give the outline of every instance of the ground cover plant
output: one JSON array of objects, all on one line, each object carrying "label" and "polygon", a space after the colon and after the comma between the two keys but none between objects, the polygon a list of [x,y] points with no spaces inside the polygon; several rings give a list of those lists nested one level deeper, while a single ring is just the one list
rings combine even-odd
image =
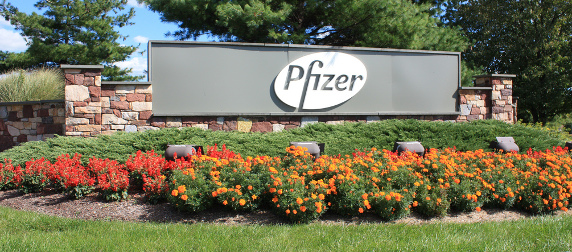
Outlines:
[{"label": "ground cover plant", "polygon": [[153,151],[143,152],[139,151],[122,164],[114,160],[91,158],[88,165],[84,166],[80,163],[81,155],[61,155],[54,163],[42,158],[28,161],[24,167],[14,166],[9,159],[0,164],[0,189],[18,189],[25,193],[34,192],[50,187],[77,198],[96,189],[106,200],[123,200],[130,189],[144,190],[150,202],[167,200],[180,211],[197,212],[204,211],[217,204],[240,213],[264,208],[294,223],[306,223],[314,221],[327,211],[332,211],[337,214],[358,216],[366,212],[374,213],[384,220],[394,220],[409,215],[411,210],[428,217],[440,217],[451,211],[479,211],[483,208],[497,208],[522,210],[535,214],[545,214],[560,210],[568,211],[572,188],[572,156],[568,150],[557,147],[543,151],[528,151],[521,154],[513,152],[459,151],[452,148],[428,150],[424,157],[408,151],[400,154],[387,150],[367,149],[347,155],[324,155],[315,159],[301,147],[287,147],[285,156],[244,156],[229,150],[223,145],[220,151],[218,146],[207,147],[206,155],[182,157],[174,161],[169,161]]},{"label": "ground cover plant", "polygon": [[498,136],[513,136],[521,150],[545,150],[557,146],[563,146],[566,141],[570,141],[570,135],[556,130],[550,130],[537,126],[518,124],[513,125],[494,120],[473,121],[468,123],[430,122],[415,120],[385,120],[374,123],[346,123],[342,125],[330,125],[323,123],[308,125],[302,128],[270,133],[249,133],[202,130],[197,128],[169,129],[132,133],[117,133],[110,136],[102,136],[95,138],[61,137],[25,143],[0,153],[0,160],[11,159],[14,164],[23,166],[28,160],[44,158],[53,162],[63,154],[73,155],[77,153],[82,155],[82,161],[85,166],[91,157],[114,160],[122,163],[139,150],[145,152],[153,150],[158,154],[163,154],[168,144],[192,144],[204,146],[225,145],[228,149],[246,156],[285,156],[285,149],[291,141],[316,141],[325,143],[325,155],[349,155],[356,149],[361,150],[372,147],[391,150],[395,141],[421,141],[424,147],[442,149],[452,146],[461,151],[478,150],[492,151],[490,144]]}]

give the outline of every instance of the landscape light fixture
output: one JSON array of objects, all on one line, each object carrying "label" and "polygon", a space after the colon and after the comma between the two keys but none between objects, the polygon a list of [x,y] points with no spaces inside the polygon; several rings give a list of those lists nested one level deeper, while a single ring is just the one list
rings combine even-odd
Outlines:
[{"label": "landscape light fixture", "polygon": [[198,153],[203,154],[204,154],[202,146],[194,145],[168,145],[167,149],[165,151],[165,158],[172,161],[175,160],[175,155],[177,159],[179,158],[195,155]]},{"label": "landscape light fixture", "polygon": [[517,146],[513,137],[496,137],[497,140],[495,144],[493,141],[494,147],[494,149],[499,150],[501,150],[505,152],[509,152],[513,151],[517,152],[519,151],[519,147]]},{"label": "landscape light fixture", "polygon": [[395,142],[394,145],[394,151],[397,151],[399,155],[400,154],[405,151],[408,151],[413,152],[420,156],[423,156],[425,151],[424,147],[422,145],[419,141],[412,141],[410,142]]},{"label": "landscape light fixture", "polygon": [[323,143],[318,143],[314,141],[309,141],[307,142],[290,142],[291,147],[292,146],[299,147],[303,147],[308,148],[306,152],[311,154],[312,155],[314,160],[320,157],[320,155],[324,153],[325,144]]}]

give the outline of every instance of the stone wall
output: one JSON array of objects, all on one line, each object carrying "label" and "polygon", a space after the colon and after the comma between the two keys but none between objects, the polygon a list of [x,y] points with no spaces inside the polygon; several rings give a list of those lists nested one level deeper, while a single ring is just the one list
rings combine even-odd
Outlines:
[{"label": "stone wall", "polygon": [[516,105],[512,96],[512,79],[516,76],[499,74],[476,76],[475,87],[461,87],[458,91],[459,114],[441,115],[374,115],[350,116],[346,115],[294,116],[199,116],[157,117],[152,115],[152,85],[148,82],[102,82],[101,72],[104,66],[62,65],[62,69],[65,75],[65,101],[50,101],[7,103],[0,103],[0,151],[27,141],[44,140],[55,135],[82,136],[95,136],[101,134],[111,134],[118,131],[132,132],[171,127],[197,127],[202,129],[249,132],[276,132],[304,126],[311,123],[323,122],[329,124],[340,124],[344,122],[372,122],[389,119],[414,119],[432,121],[453,121],[458,122],[487,119],[501,120],[510,123],[516,123]]},{"label": "stone wall", "polygon": [[86,66],[66,66],[64,70],[66,74],[66,135],[75,136],[91,136],[99,134],[111,134],[118,131],[132,132],[163,128],[178,127],[197,127],[202,129],[249,132],[275,132],[304,126],[309,123],[322,122],[329,124],[337,124],[345,122],[371,122],[388,119],[415,119],[431,121],[454,121],[458,122],[487,119],[494,119],[514,123],[516,108],[512,106],[512,79],[515,75],[485,75],[476,77],[476,87],[460,88],[458,92],[459,98],[458,103],[460,114],[450,115],[403,115],[335,116],[330,115],[318,116],[197,116],[157,117],[152,115],[152,87],[150,82],[101,82],[101,68]]},{"label": "stone wall", "polygon": [[64,100],[59,101],[20,102],[0,103],[0,151],[7,149],[24,142],[42,140],[53,137],[56,135],[63,135],[64,131],[65,115]]},{"label": "stone wall", "polygon": [[142,131],[155,128],[151,120],[152,112],[152,92],[151,85],[147,83],[121,84],[114,84],[114,82],[106,82],[102,87],[100,96],[101,104],[101,114],[102,118],[101,123],[101,127],[102,134],[110,134],[117,131],[124,131],[129,132]]}]

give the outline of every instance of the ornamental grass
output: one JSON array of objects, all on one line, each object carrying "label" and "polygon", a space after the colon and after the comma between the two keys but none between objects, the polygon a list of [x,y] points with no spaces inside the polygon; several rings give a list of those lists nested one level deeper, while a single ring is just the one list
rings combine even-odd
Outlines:
[{"label": "ornamental grass", "polygon": [[285,156],[279,157],[259,156],[245,158],[238,154],[228,150],[224,146],[220,151],[216,146],[208,148],[207,154],[183,157],[173,161],[169,161],[152,151],[133,154],[124,165],[116,161],[91,158],[87,166],[81,166],[80,155],[59,157],[55,163],[42,159],[29,161],[24,168],[12,165],[9,159],[0,164],[0,190],[18,189],[25,193],[36,192],[51,187],[78,198],[94,190],[109,200],[124,200],[129,189],[143,190],[150,202],[155,203],[167,200],[180,211],[195,212],[205,211],[217,205],[239,212],[249,212],[267,208],[279,216],[294,223],[307,223],[317,219],[327,211],[342,215],[358,216],[368,212],[374,213],[384,220],[395,220],[409,215],[412,211],[428,217],[439,217],[451,212],[469,212],[489,208],[522,210],[535,214],[544,214],[559,210],[567,211],[572,188],[571,153],[566,149],[559,147],[544,151],[531,151],[521,154],[514,152],[456,151],[453,147],[441,150],[431,149],[422,157],[408,151],[400,154],[386,150],[371,149],[362,151],[356,150],[352,155],[322,156],[315,160],[301,147],[287,147]]}]

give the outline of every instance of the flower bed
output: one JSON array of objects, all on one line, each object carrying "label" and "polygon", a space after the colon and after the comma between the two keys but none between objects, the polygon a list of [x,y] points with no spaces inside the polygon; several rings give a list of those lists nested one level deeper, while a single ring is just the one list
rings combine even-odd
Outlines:
[{"label": "flower bed", "polygon": [[151,151],[146,153],[139,152],[129,158],[124,165],[115,161],[91,158],[87,166],[81,164],[79,155],[59,157],[54,163],[44,159],[30,160],[25,167],[13,166],[9,159],[0,164],[0,190],[17,188],[25,193],[40,191],[48,187],[57,189],[75,198],[79,198],[95,190],[108,200],[121,200],[126,198],[129,189],[143,190],[151,203],[166,199],[180,210],[192,212],[205,211],[217,203],[235,211],[246,212],[263,208],[270,209],[277,215],[294,222],[309,222],[318,218],[327,211],[353,216],[371,212],[386,220],[394,220],[409,215],[411,210],[428,217],[443,216],[450,211],[480,211],[482,207],[489,208],[518,209],[541,214],[559,210],[567,210],[572,189],[571,153],[559,147],[541,152],[530,151],[525,154],[476,151],[459,152],[452,149],[439,150],[431,149],[422,157],[408,151],[400,155],[390,151],[373,149],[365,151],[355,151],[352,155],[340,156],[322,156],[315,160],[301,148],[288,147],[284,157],[257,156],[244,158],[223,147],[220,151],[216,146],[209,148],[206,155],[197,155],[170,161]]}]

